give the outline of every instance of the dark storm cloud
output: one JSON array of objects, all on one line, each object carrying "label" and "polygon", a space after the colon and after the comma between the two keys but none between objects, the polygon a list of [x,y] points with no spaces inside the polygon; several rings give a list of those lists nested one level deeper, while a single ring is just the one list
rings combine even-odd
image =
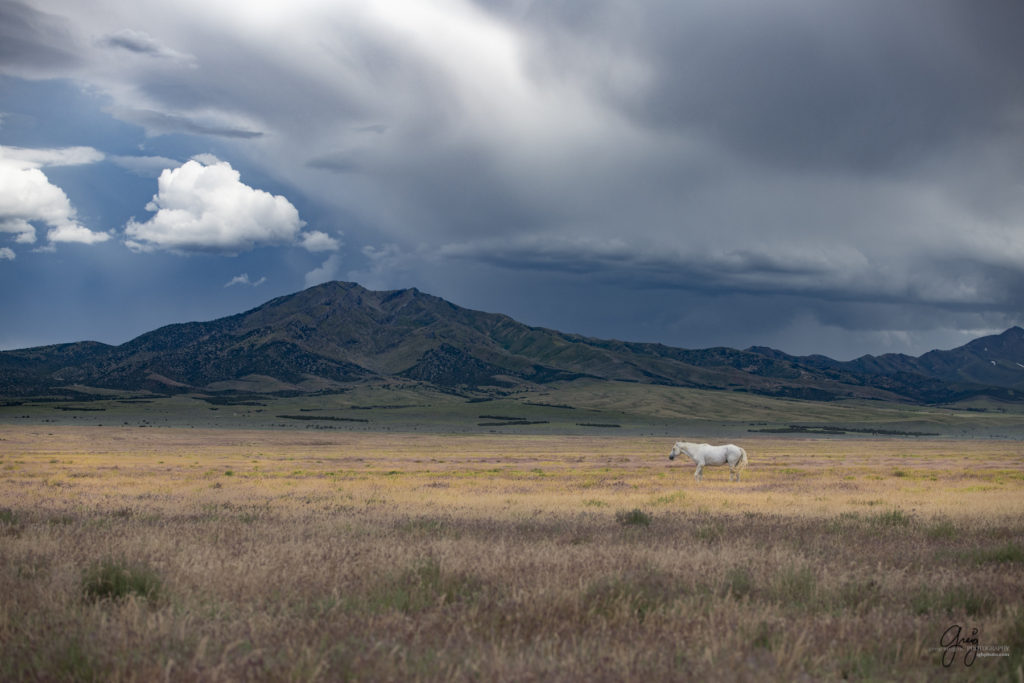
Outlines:
[{"label": "dark storm cloud", "polygon": [[360,164],[349,156],[343,153],[322,156],[309,160],[306,164],[307,167],[341,174],[355,172],[360,169]]},{"label": "dark storm cloud", "polygon": [[159,54],[159,50],[152,40],[147,40],[137,35],[121,33],[110,36],[104,42],[111,47],[122,48],[134,53],[157,55]]},{"label": "dark storm cloud", "polygon": [[567,35],[582,22],[594,31],[587,36],[615,53],[633,54],[650,67],[650,84],[639,97],[634,90],[623,98],[609,88],[609,98],[646,125],[681,131],[696,129],[736,153],[772,167],[795,166],[872,173],[913,164],[965,138],[1012,132],[1012,118],[1024,102],[1024,48],[1015,27],[1024,26],[1024,4],[1011,0],[967,4],[951,1],[916,3],[818,1],[681,3],[665,0],[647,3],[626,21],[614,3],[600,3],[604,10],[591,11],[591,2],[536,3],[523,18],[542,38],[536,42],[546,52],[536,61],[550,64],[550,55],[564,52]]},{"label": "dark storm cloud", "polygon": [[682,250],[675,254],[641,253],[624,238],[599,244],[593,241],[561,242],[541,239],[513,241],[497,239],[471,244],[448,245],[440,250],[444,257],[465,262],[485,263],[511,272],[570,273],[586,276],[588,280],[635,290],[656,289],[671,291],[683,290],[707,295],[732,293],[765,297],[813,297],[828,305],[845,302],[868,304],[899,304],[913,301],[919,304],[957,309],[999,310],[1014,304],[1014,295],[1024,284],[1024,277],[1014,268],[987,266],[983,269],[966,269],[962,263],[938,263],[935,267],[957,273],[966,287],[932,289],[934,274],[929,271],[918,280],[910,277],[902,287],[892,287],[882,268],[876,268],[858,253],[844,253],[842,249],[783,254],[743,249],[715,254]]},{"label": "dark storm cloud", "polygon": [[700,296],[730,299],[730,312],[785,342],[788,328],[805,351],[808,336],[852,332],[843,353],[872,338],[910,344],[897,331],[903,327],[977,330],[1012,324],[1024,276],[1018,260],[1024,253],[1019,165],[1024,110],[1021,43],[1010,26],[1024,25],[1024,5],[1006,2],[967,8],[952,1],[913,6],[873,2],[694,3],[485,3],[480,5],[520,32],[526,77],[541,92],[568,82],[596,108],[604,108],[606,132],[576,147],[571,136],[552,139],[574,162],[514,165],[516,138],[501,142],[500,120],[491,131],[466,126],[459,139],[484,157],[431,152],[423,143],[408,145],[400,165],[377,168],[344,153],[314,162],[320,168],[373,177],[374,171],[409,206],[417,228],[409,230],[422,247],[402,255],[391,250],[374,272],[407,272],[410,279],[433,277],[422,244],[434,240],[436,263],[484,264],[512,290],[523,288],[524,273],[552,284],[567,274],[652,297],[664,311],[683,299],[721,331],[732,326],[699,302]]},{"label": "dark storm cloud", "polygon": [[0,67],[11,67],[28,69],[69,67],[78,63],[77,47],[67,22],[64,18],[37,10],[22,2],[0,1]]},{"label": "dark storm cloud", "polygon": [[185,56],[161,44],[146,32],[129,29],[123,29],[104,38],[100,43],[112,48],[126,50],[132,53],[159,58],[178,59],[185,59]]},{"label": "dark storm cloud", "polygon": [[[974,127],[980,114],[975,83],[968,80],[929,29],[898,10],[848,17],[811,10],[809,21],[792,23],[772,16],[753,18],[751,25],[736,28],[735,40],[729,40],[730,27],[676,43],[659,42],[668,48],[657,54],[659,79],[649,98],[638,105],[638,113],[658,125],[677,126],[695,125],[732,150],[771,166],[822,167],[846,171],[875,172],[908,163],[947,141],[949,136]],[[685,65],[695,64],[714,68],[696,70]],[[868,3],[846,5],[861,10]],[[862,19],[870,19],[872,25],[864,27]]]},{"label": "dark storm cloud", "polygon": [[[413,284],[442,295],[468,291],[497,303],[456,301],[513,312],[548,309],[547,325],[561,326],[549,289],[565,297],[561,310],[594,331],[630,339],[633,330],[680,345],[699,328],[701,343],[713,342],[716,330],[733,345],[746,329],[749,344],[822,338],[838,349],[869,341],[918,344],[929,327],[950,335],[1015,323],[1024,282],[1024,170],[1024,42],[1018,39],[1024,4],[1014,1],[895,3],[878,0],[692,1],[530,0],[354,1],[302,4],[194,3],[187,12],[169,12],[157,2],[110,3],[99,13],[70,0],[40,0],[24,59],[71,43],[82,46],[74,74],[109,95],[114,116],[144,126],[150,137],[178,133],[216,141],[218,154],[234,155],[318,202],[327,221],[354,218],[363,230],[345,241],[365,246],[362,263],[344,262],[364,284],[388,288]],[[35,11],[10,3],[0,6],[22,18]],[[184,159],[192,155],[164,147],[156,154]],[[321,274],[339,272],[337,258]]]}]

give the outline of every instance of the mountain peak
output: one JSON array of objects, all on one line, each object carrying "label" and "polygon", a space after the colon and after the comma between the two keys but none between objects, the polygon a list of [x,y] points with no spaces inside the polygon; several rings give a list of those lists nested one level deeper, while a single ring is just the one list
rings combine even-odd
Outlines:
[{"label": "mountain peak", "polygon": [[[986,346],[1002,349],[1012,349],[1021,346],[1024,342],[1024,329],[1018,326],[1014,326],[1001,333],[980,337],[970,342],[959,348],[966,349],[972,349],[982,348]],[[1024,348],[1019,349],[1024,353]]]},{"label": "mountain peak", "polygon": [[850,397],[942,402],[982,393],[1014,398],[1014,391],[1024,388],[1024,330],[1018,326],[951,351],[937,351],[918,358],[894,354],[843,363],[820,356],[796,357],[765,347],[752,347],[744,353],[730,349],[685,350],[659,345],[600,340],[524,325],[505,315],[469,310],[414,288],[374,291],[354,282],[332,281],[272,300],[247,312],[209,322],[168,325],[117,347],[82,344],[61,348],[40,348],[0,353],[0,392],[10,395],[42,395],[70,385],[158,391],[230,391],[255,385],[296,392],[340,390],[365,381],[424,382],[474,395],[499,393],[581,378],[739,391],[798,398],[829,399]]}]

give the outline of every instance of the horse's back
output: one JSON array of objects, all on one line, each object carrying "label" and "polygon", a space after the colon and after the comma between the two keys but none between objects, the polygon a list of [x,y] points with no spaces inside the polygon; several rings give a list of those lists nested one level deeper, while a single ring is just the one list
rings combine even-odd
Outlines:
[{"label": "horse's back", "polygon": [[746,453],[742,448],[733,444],[726,444],[726,445],[715,447],[718,451],[717,460],[717,464],[729,464],[732,466],[740,462],[746,462]]},{"label": "horse's back", "polygon": [[729,460],[730,455],[732,446],[711,446],[707,444],[702,444],[702,454],[706,463],[710,465],[719,465],[726,464]]}]

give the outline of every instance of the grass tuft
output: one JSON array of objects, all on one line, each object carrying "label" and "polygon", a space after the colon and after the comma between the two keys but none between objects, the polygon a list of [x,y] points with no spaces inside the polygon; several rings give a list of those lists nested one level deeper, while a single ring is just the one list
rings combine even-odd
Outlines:
[{"label": "grass tuft", "polygon": [[620,510],[615,513],[616,522],[624,526],[639,526],[648,527],[651,523],[652,519],[652,515],[638,508],[630,510]]},{"label": "grass tuft", "polygon": [[779,569],[772,578],[769,588],[774,601],[782,605],[803,608],[812,607],[817,598],[817,582],[814,572],[808,567],[785,567]]},{"label": "grass tuft", "polygon": [[961,613],[965,613],[969,616],[984,616],[994,611],[997,602],[994,595],[971,587],[950,587],[940,590],[936,590],[929,587],[920,587],[911,597],[911,605],[914,612],[919,615],[932,614],[945,614],[951,616]]},{"label": "grass tuft", "polygon": [[1020,563],[1024,562],[1024,549],[1020,546],[1012,543],[1008,543],[1000,547],[976,550],[974,554],[978,564],[994,562],[1011,562]]},{"label": "grass tuft", "polygon": [[56,651],[52,652],[50,664],[60,680],[91,682],[108,680],[108,676],[89,649],[78,639],[70,639],[58,645]]},{"label": "grass tuft", "polygon": [[111,559],[107,559],[94,564],[84,571],[81,580],[81,589],[84,599],[91,602],[97,602],[106,600],[117,601],[133,595],[143,598],[152,603],[158,602],[162,593],[162,582],[158,574],[150,568],[139,564],[133,565]]},{"label": "grass tuft", "polygon": [[671,494],[659,496],[652,501],[652,504],[657,505],[669,505],[682,502],[685,500],[686,496],[684,492],[677,492]]},{"label": "grass tuft", "polygon": [[885,512],[879,513],[871,517],[871,522],[877,526],[898,528],[903,527],[909,527],[913,521],[913,516],[900,509],[896,508]]},{"label": "grass tuft", "polygon": [[603,578],[591,583],[584,591],[581,597],[582,604],[588,613],[613,621],[617,618],[624,615],[641,623],[655,610],[666,605],[685,592],[668,574],[651,570],[628,572],[624,575]]},{"label": "grass tuft", "polygon": [[1018,608],[1016,615],[1008,630],[1003,642],[1010,644],[1010,650],[1009,657],[1003,658],[1003,670],[1006,675],[1004,680],[1021,680],[1024,669],[1024,609]]},{"label": "grass tuft", "polygon": [[404,571],[387,576],[370,589],[362,605],[373,614],[393,610],[407,614],[417,614],[434,607],[456,603],[470,603],[480,595],[483,589],[483,583],[475,577],[464,573],[444,571],[437,560],[429,558]]},{"label": "grass tuft", "polygon": [[694,529],[694,534],[697,539],[710,543],[715,543],[721,540],[723,536],[723,531],[722,524],[717,520],[713,520],[701,524]]},{"label": "grass tuft", "polygon": [[754,582],[753,575],[747,567],[739,566],[730,568],[726,573],[723,588],[723,594],[731,594],[736,597],[742,597],[751,594],[754,589]]},{"label": "grass tuft", "polygon": [[957,525],[951,519],[943,517],[933,520],[925,531],[926,535],[933,540],[939,540],[952,539],[956,537],[958,533]]}]

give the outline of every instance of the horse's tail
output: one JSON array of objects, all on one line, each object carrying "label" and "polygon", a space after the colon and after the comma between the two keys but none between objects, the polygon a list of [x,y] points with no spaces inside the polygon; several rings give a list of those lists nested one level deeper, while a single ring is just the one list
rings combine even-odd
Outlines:
[{"label": "horse's tail", "polygon": [[747,466],[748,460],[746,452],[742,447],[737,447],[740,452],[740,459],[737,464],[737,469],[741,469]]}]

